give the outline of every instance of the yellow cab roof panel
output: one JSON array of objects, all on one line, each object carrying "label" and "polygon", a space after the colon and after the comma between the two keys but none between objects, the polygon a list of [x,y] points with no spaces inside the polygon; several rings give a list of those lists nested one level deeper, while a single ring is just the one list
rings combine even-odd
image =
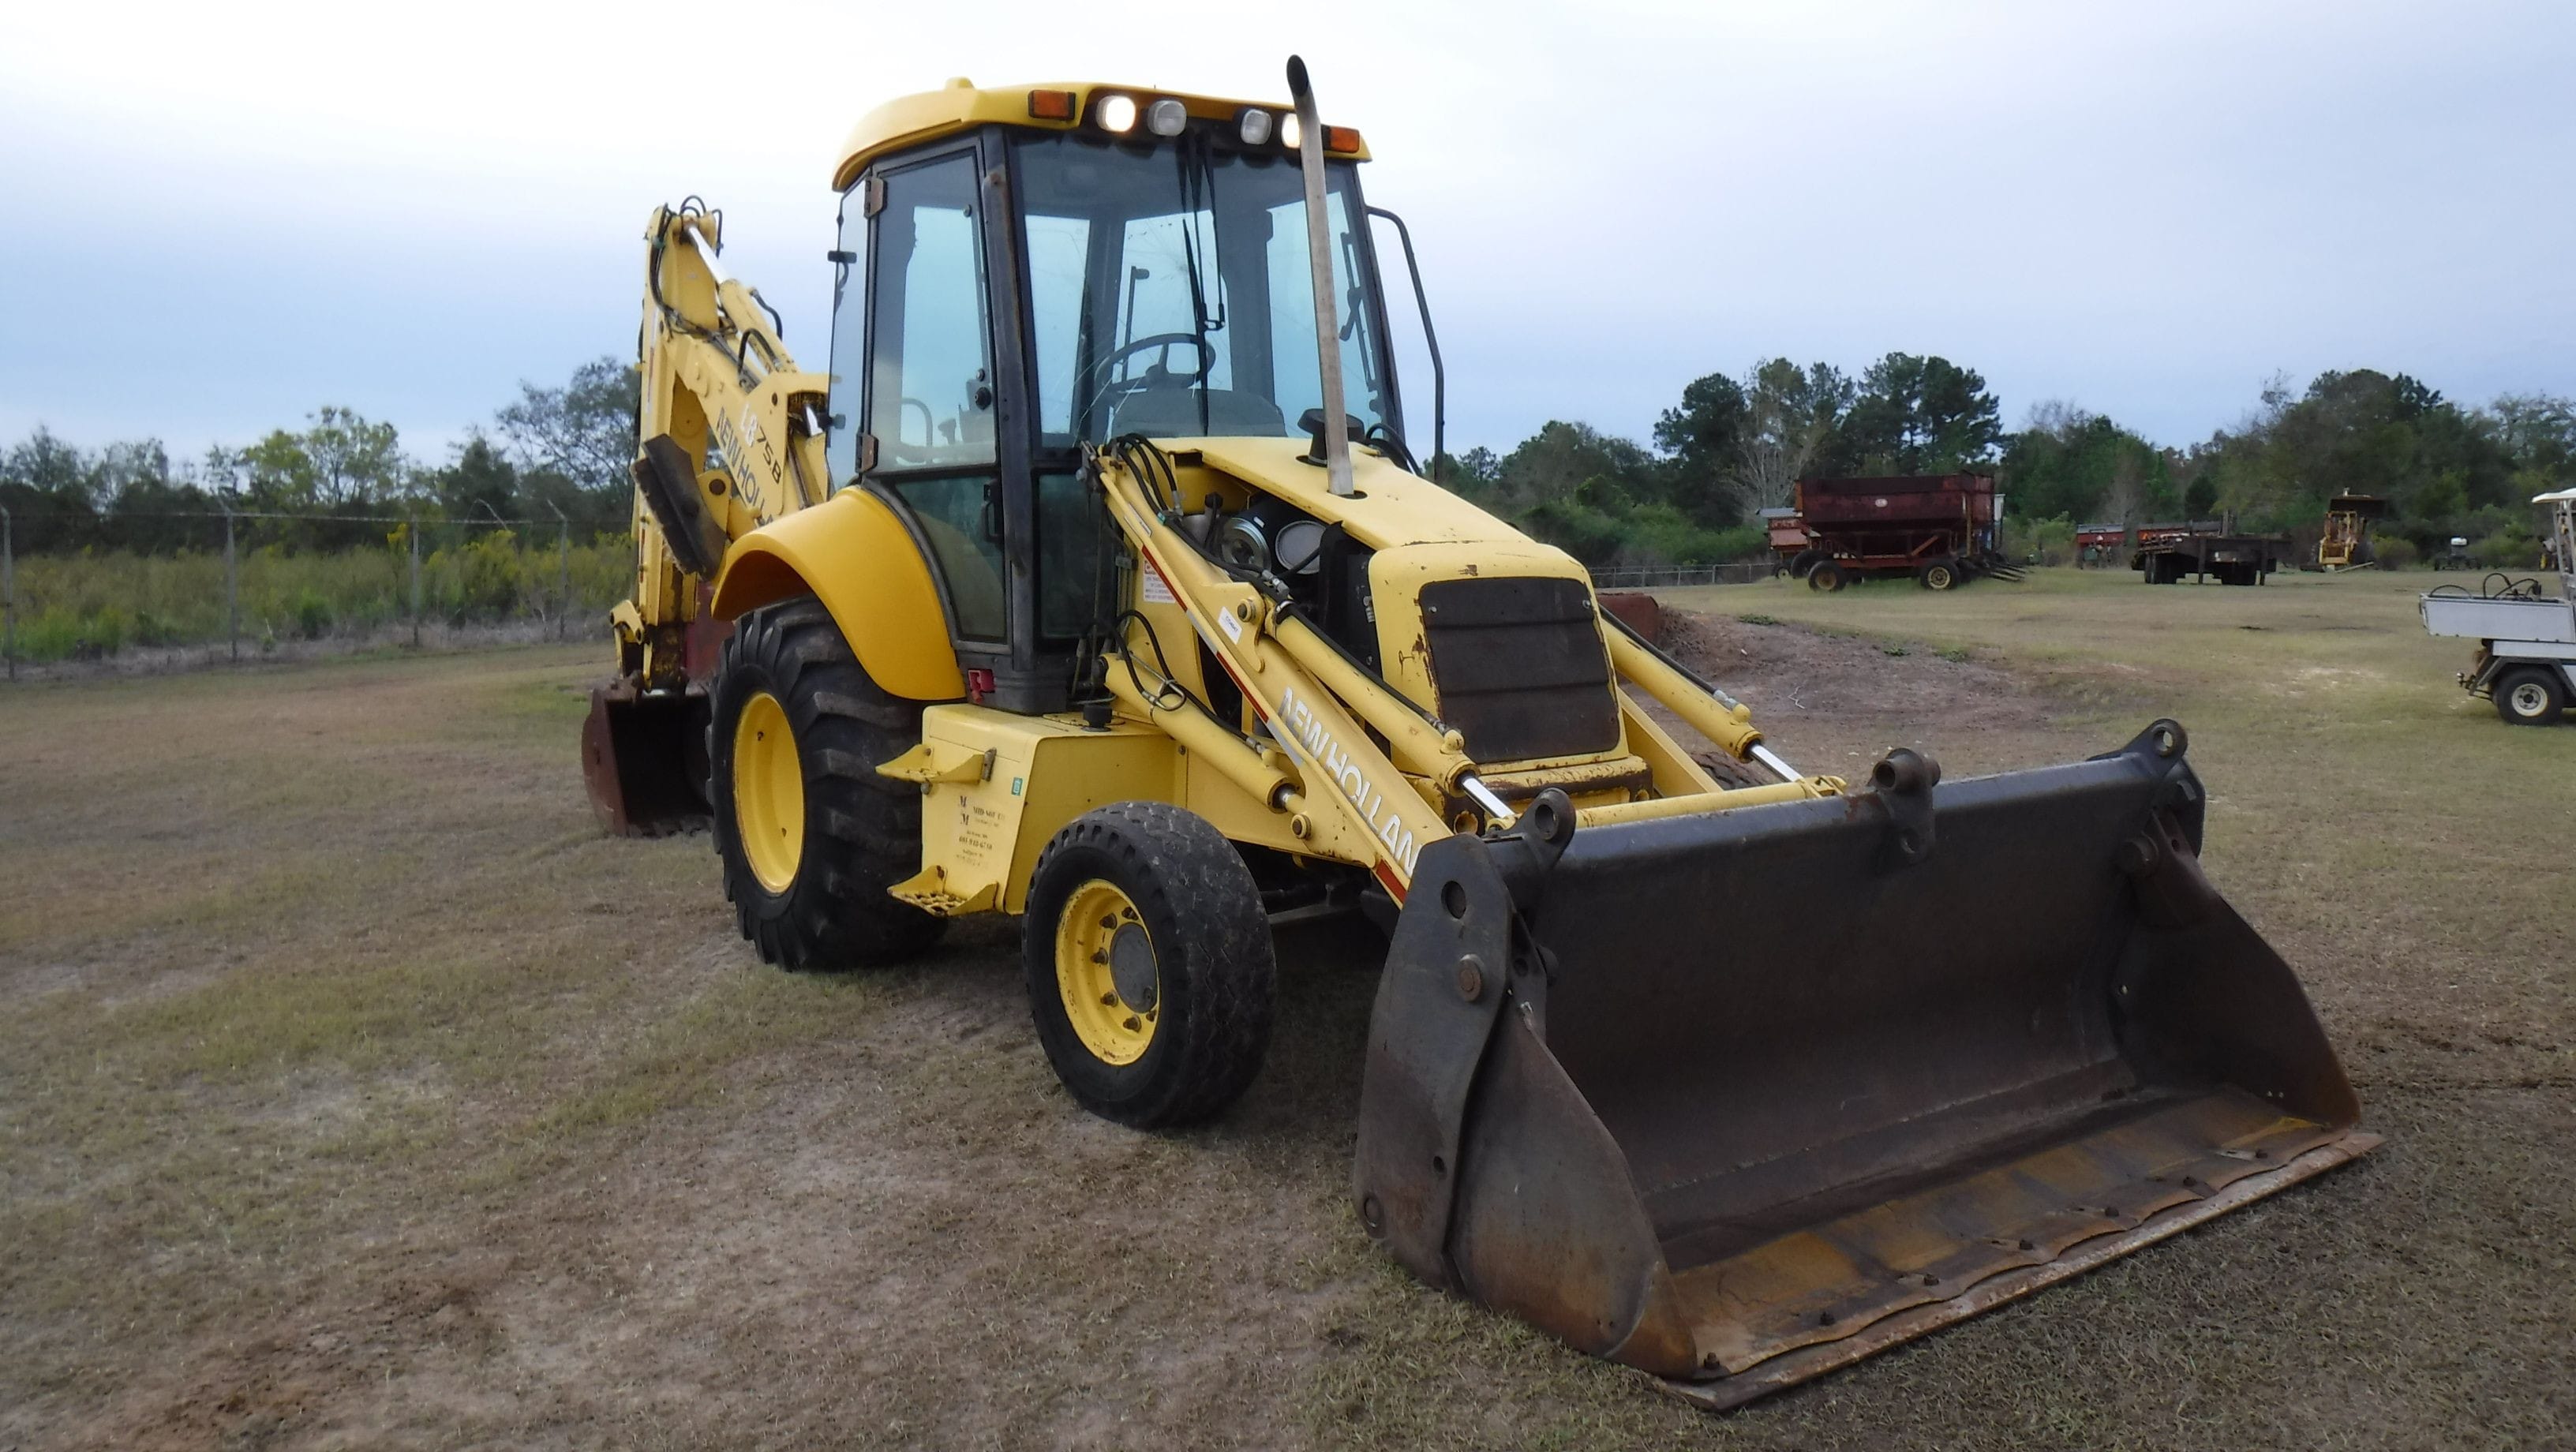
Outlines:
[{"label": "yellow cab roof panel", "polygon": [[[864,114],[843,145],[832,183],[836,191],[848,188],[872,160],[892,149],[989,124],[1010,124],[1038,130],[1067,131],[1085,125],[1095,93],[1112,92],[1134,96],[1140,105],[1166,97],[1180,100],[1193,120],[1231,120],[1247,106],[1257,106],[1281,117],[1293,112],[1293,107],[1281,101],[1247,101],[1193,95],[1164,89],[1084,82],[1045,82],[981,89],[963,77],[952,79],[940,90],[897,97]],[[1031,91],[1071,91],[1074,96],[1074,121],[1041,119],[1031,116]],[[1352,159],[1369,159],[1364,142]]]}]

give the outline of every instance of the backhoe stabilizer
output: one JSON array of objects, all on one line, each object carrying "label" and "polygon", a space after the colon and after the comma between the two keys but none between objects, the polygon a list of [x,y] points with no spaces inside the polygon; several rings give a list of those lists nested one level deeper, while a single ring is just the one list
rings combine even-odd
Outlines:
[{"label": "backhoe stabilizer", "polygon": [[1426,847],[1394,935],[1370,1030],[1355,1170],[1357,1206],[1370,1232],[1422,1278],[1523,1318],[1582,1350],[1643,1368],[1699,1404],[1722,1408],[1800,1381],[2095,1265],[2368,1151],[2353,1093],[2291,970],[2200,876],[2202,793],[2174,723],[2159,722],[2119,751],[2081,763],[1946,784],[1906,752],[1870,792],[1575,830],[1572,814],[1534,807],[1512,837],[1452,837]]}]

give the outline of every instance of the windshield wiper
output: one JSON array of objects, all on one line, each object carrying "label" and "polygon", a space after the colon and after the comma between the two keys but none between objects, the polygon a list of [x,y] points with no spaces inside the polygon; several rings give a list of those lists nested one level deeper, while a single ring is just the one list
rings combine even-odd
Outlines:
[{"label": "windshield wiper", "polygon": [[[1183,256],[1191,293],[1194,338],[1197,342],[1200,367],[1192,386],[1197,398],[1201,435],[1212,431],[1207,382],[1214,356],[1206,335],[1226,328],[1226,306],[1221,269],[1217,279],[1218,294],[1214,314],[1210,313],[1202,257],[1212,262],[1222,254],[1215,198],[1215,163],[1213,145],[1208,135],[1184,136],[1176,149],[1180,169]],[[1207,214],[1208,236],[1203,246],[1198,239],[1200,211]]]}]

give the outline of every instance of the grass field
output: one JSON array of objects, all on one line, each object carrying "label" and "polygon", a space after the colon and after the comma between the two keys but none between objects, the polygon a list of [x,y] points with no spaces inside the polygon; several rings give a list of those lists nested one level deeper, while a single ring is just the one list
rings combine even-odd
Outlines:
[{"label": "grass field", "polygon": [[1057,1090],[1029,1031],[1010,922],[967,923],[920,966],[842,979],[765,971],[735,936],[706,839],[604,840],[584,805],[573,747],[594,655],[549,647],[0,689],[0,1448],[749,1445],[1576,1447],[2556,1446],[2576,1422],[2576,932],[2565,847],[2576,824],[2576,729],[2513,730],[2450,684],[2466,650],[2422,636],[2410,600],[2424,577],[2288,578],[2257,590],[2140,587],[2132,575],[2046,571],[2028,585],[1816,594],[1777,583],[1670,594],[1710,618],[1689,637],[1802,767],[1856,771],[1887,744],[1921,743],[1958,776],[2107,750],[2161,713],[2184,720],[2212,800],[2206,858],[2214,881],[2300,971],[2387,1146],[2369,1160],[2041,1295],[1723,1419],[1678,1407],[1636,1379],[1418,1285],[1372,1249],[1347,1208],[1347,1162],[1376,943],[1349,924],[1286,931],[1280,1030],[1265,1074],[1226,1122],[1182,1136],[1138,1136],[1083,1115]]}]

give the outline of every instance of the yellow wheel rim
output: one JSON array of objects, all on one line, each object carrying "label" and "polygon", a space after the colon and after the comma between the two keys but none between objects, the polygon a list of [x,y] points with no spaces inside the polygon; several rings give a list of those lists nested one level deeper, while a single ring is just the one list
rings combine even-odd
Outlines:
[{"label": "yellow wheel rim", "polygon": [[1124,1066],[1140,1058],[1151,1044],[1159,1018],[1161,984],[1154,946],[1135,906],[1124,892],[1104,880],[1092,879],[1075,890],[1059,918],[1055,936],[1055,957],[1060,995],[1070,1024],[1089,1052],[1105,1063]]},{"label": "yellow wheel rim", "polygon": [[738,717],[733,744],[731,787],[736,825],[748,863],[761,884],[773,894],[784,894],[795,880],[800,862],[804,831],[804,797],[801,763],[787,714],[776,696],[761,691],[746,702]]}]

